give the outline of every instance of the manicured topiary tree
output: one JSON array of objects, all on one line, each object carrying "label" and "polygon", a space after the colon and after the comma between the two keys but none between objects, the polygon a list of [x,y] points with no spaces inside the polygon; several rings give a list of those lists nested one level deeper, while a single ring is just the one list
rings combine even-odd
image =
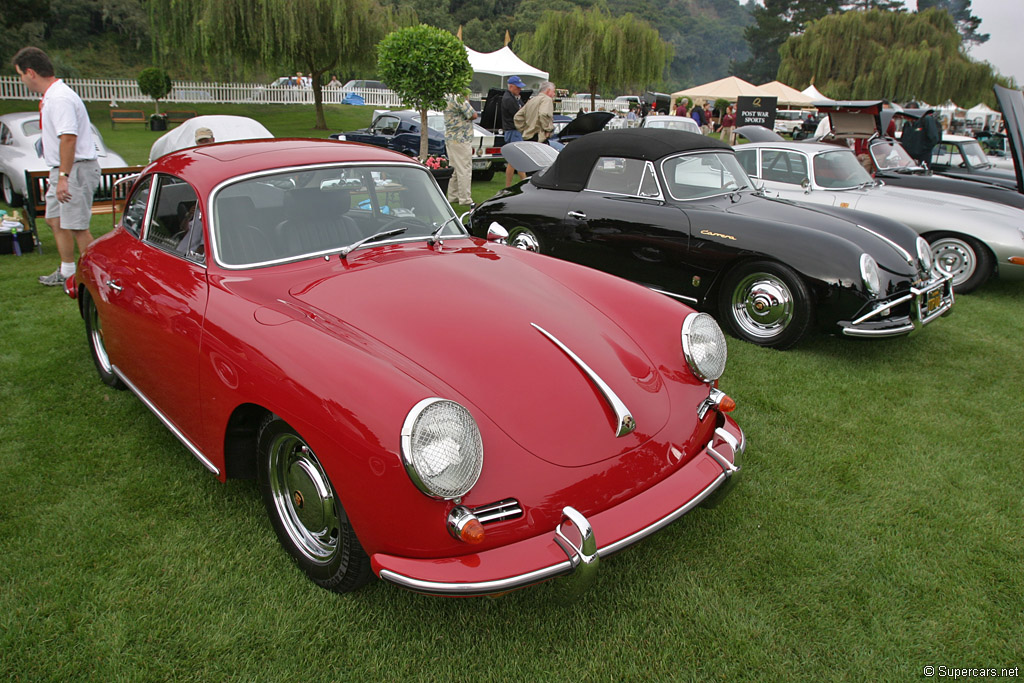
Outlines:
[{"label": "manicured topiary tree", "polygon": [[421,24],[392,32],[377,45],[378,75],[409,106],[419,111],[421,116],[420,160],[428,157],[427,111],[431,109],[440,110],[444,108],[446,94],[466,91],[472,78],[472,70],[463,44],[453,35],[441,29]]},{"label": "manicured topiary tree", "polygon": [[156,114],[159,115],[159,100],[169,94],[172,88],[172,82],[168,75],[164,70],[157,67],[152,67],[143,70],[140,74],[137,80],[140,90],[145,95],[147,95],[154,99],[156,106]]}]

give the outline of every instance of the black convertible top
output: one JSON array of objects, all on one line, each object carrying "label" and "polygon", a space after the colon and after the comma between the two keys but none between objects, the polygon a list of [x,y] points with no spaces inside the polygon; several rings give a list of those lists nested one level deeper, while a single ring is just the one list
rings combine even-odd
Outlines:
[{"label": "black convertible top", "polygon": [[532,176],[531,181],[536,186],[548,189],[578,191],[583,189],[598,158],[609,156],[654,161],[677,152],[700,150],[726,150],[731,152],[732,148],[719,140],[702,135],[678,130],[647,128],[628,128],[591,133],[571,142],[561,151],[553,164],[542,172]]}]

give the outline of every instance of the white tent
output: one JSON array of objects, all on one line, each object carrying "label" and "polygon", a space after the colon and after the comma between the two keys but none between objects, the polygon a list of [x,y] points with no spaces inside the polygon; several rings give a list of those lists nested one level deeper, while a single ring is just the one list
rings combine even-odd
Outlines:
[{"label": "white tent", "polygon": [[528,88],[535,89],[540,82],[548,79],[549,73],[532,66],[520,59],[509,47],[505,46],[499,50],[487,53],[481,53],[465,47],[469,61],[474,73],[472,89],[479,92],[485,92],[488,87],[504,88],[509,77],[514,76],[520,76],[526,83]]},{"label": "white tent", "polygon": [[982,102],[966,111],[966,117],[970,126],[978,130],[982,130],[987,128],[990,130],[997,130],[999,123],[1002,118],[1002,114],[994,110]]},{"label": "white tent", "polygon": [[811,98],[812,101],[830,101],[832,100],[824,95],[812,84],[802,91],[802,95],[803,94]]},{"label": "white tent", "polygon": [[811,104],[814,100],[805,94],[777,80],[758,86],[759,88],[778,98],[777,102],[779,106],[790,106],[805,107]]}]

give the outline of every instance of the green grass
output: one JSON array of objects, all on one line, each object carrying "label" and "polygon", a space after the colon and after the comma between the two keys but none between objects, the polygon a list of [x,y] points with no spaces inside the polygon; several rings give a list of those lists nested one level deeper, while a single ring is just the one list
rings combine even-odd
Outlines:
[{"label": "green grass", "polygon": [[[34,277],[54,269],[53,238],[43,233],[46,253],[0,259],[0,676],[13,680],[530,680],[921,680],[924,666],[1024,667],[1024,463],[1022,459],[1024,284],[994,281],[976,294],[959,298],[953,314],[909,339],[862,341],[814,336],[791,352],[776,352],[729,339],[730,363],[721,385],[739,403],[735,415],[749,438],[744,480],[718,510],[700,510],[620,555],[603,561],[598,586],[575,604],[561,604],[558,581],[495,599],[450,600],[419,596],[379,582],[347,597],[324,592],[305,579],[279,547],[252,481],[217,482],[130,393],[110,390],[97,380],[76,306],[59,291],[37,285]],[[301,112],[283,111],[276,126],[303,125]],[[107,230],[109,217],[95,218],[94,233]],[[504,182],[495,181],[476,190],[491,193]]]}]

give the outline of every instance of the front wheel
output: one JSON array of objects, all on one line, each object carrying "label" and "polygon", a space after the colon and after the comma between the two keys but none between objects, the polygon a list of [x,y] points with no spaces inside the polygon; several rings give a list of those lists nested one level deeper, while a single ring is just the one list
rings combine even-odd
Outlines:
[{"label": "front wheel", "polygon": [[724,280],[719,296],[719,309],[725,325],[733,335],[755,344],[782,350],[792,347],[801,339],[810,327],[813,317],[811,296],[802,279],[790,267],[764,260],[740,265],[729,273]]},{"label": "front wheel", "polygon": [[101,379],[106,385],[119,390],[123,390],[127,387],[114,372],[113,367],[105,347],[103,331],[96,304],[88,290],[83,288],[81,293],[82,301],[82,309],[91,356]]},{"label": "front wheel", "polygon": [[310,447],[298,433],[277,416],[270,416],[262,424],[258,439],[258,475],[262,499],[281,544],[308,576],[320,586],[338,592],[350,592],[362,586],[372,577],[369,559],[358,540],[335,490],[322,466]]},{"label": "front wheel", "polygon": [[934,262],[943,270],[953,275],[952,283],[955,293],[965,294],[973,291],[985,283],[993,272],[994,258],[987,248],[976,240],[965,236],[955,236],[951,234],[928,235]]},{"label": "front wheel", "polygon": [[21,206],[23,203],[23,196],[15,191],[12,183],[8,175],[0,174],[0,186],[2,186],[2,190],[4,202],[8,204],[12,208]]},{"label": "front wheel", "polygon": [[507,240],[507,245],[524,250],[539,253],[541,252],[541,243],[538,237],[531,229],[524,227],[516,227],[511,231]]}]

